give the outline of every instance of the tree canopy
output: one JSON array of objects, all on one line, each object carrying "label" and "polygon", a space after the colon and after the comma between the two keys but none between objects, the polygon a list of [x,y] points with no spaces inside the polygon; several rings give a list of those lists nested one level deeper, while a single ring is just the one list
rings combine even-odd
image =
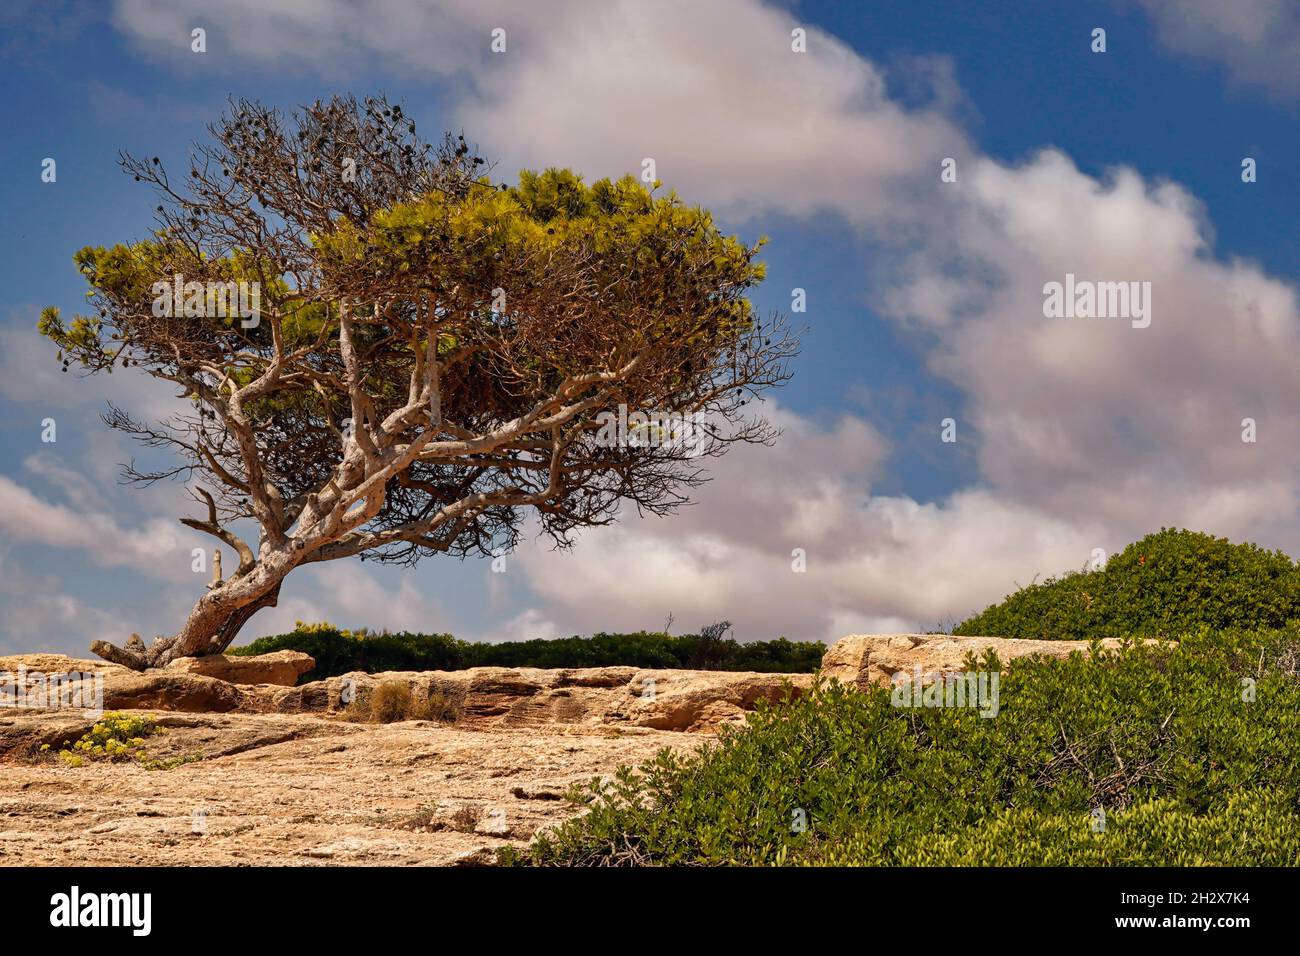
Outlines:
[{"label": "tree canopy", "polygon": [[[193,409],[154,424],[111,408],[105,422],[179,459],[166,470],[128,468],[128,477],[146,483],[169,477],[189,481],[202,513],[183,520],[234,550],[238,567],[203,596],[179,633],[147,649],[96,642],[96,652],[135,667],[224,648],[254,611],[275,602],[283,576],[298,565],[364,554],[378,561],[411,563],[428,554],[498,553],[515,545],[527,513],[562,547],[577,528],[610,523],[623,501],[652,514],[670,513],[706,475],[696,460],[721,453],[730,443],[771,440],[771,427],[742,409],[753,397],[785,380],[796,345],[780,316],[758,317],[747,295],[763,276],[758,247],[721,233],[708,212],[628,177],[587,183],[571,170],[522,171],[515,185],[493,181],[489,167],[460,136],[425,144],[401,106],[380,98],[337,97],[288,114],[241,99],[210,130],[213,142],[196,146],[185,179],[175,183],[159,160],[123,156],[123,169],[158,192],[157,226],[147,239],[78,251],[74,261],[88,283],[89,312],[65,322],[55,307],[42,312],[39,330],[57,346],[64,366],[89,374],[131,368],[175,384]],[[610,442],[601,419],[621,407],[650,414],[635,420],[640,439]],[[656,422],[669,413],[700,422],[700,434],[685,443]],[[256,541],[239,533],[256,524]]]}]

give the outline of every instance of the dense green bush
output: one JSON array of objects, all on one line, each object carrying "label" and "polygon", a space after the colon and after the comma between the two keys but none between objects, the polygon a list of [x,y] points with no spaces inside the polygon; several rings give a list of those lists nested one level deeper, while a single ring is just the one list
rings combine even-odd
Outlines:
[{"label": "dense green bush", "polygon": [[1132,544],[1110,559],[1102,570],[1077,572],[1025,587],[954,628],[954,634],[1049,639],[1081,639],[1128,636],[1175,637],[1198,628],[1276,628],[1300,619],[1300,570],[1286,554],[1186,530],[1163,529]]},{"label": "dense green bush", "polygon": [[[998,715],[982,718],[974,708],[895,708],[888,687],[859,692],[820,682],[812,695],[759,710],[740,729],[724,730],[716,743],[690,755],[665,752],[638,769],[622,768],[612,782],[593,781],[582,796],[589,811],[537,839],[524,857],[533,863],[570,865],[655,864],[1201,864],[1300,864],[1300,629],[1266,633],[1199,631],[1177,644],[1135,644],[1060,661],[1025,657],[1001,666],[991,654],[970,667],[1000,671]],[[1104,832],[1092,832],[1093,810],[1107,814]]]},{"label": "dense green bush", "polygon": [[248,645],[229,649],[227,653],[235,655],[254,655],[283,650],[295,650],[309,654],[315,661],[315,667],[300,678],[300,684],[356,671],[372,672],[418,670],[451,670],[463,667],[465,643],[448,634],[371,633],[365,630],[353,632],[337,628],[327,623],[309,624],[298,622],[296,630],[287,634],[259,638]]},{"label": "dense green bush", "polygon": [[301,678],[305,682],[355,671],[457,670],[477,666],[563,668],[625,665],[648,668],[682,668],[779,673],[810,673],[818,668],[826,647],[819,642],[793,642],[783,639],[745,644],[713,634],[671,636],[662,633],[596,634],[589,638],[576,637],[492,644],[461,641],[448,634],[376,633],[342,630],[326,623],[306,624],[299,622],[293,633],[260,638],[245,646],[228,650],[230,654],[249,655],[296,649],[314,657],[317,666]]}]

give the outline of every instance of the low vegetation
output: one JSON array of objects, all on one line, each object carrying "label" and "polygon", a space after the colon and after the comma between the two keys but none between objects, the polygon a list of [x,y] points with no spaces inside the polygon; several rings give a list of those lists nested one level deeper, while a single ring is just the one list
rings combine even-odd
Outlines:
[{"label": "low vegetation", "polygon": [[1163,529],[1132,544],[1108,560],[1101,569],[1075,572],[1024,587],[954,628],[954,634],[1043,639],[1090,639],[1094,637],[1173,637],[1198,628],[1278,628],[1300,619],[1300,568],[1286,554],[1186,530]]},{"label": "low vegetation", "polygon": [[357,697],[344,711],[344,718],[353,722],[374,723],[390,723],[407,720],[431,720],[446,723],[454,722],[459,715],[459,707],[454,698],[436,691],[423,698],[417,697],[407,681],[383,681],[375,688],[362,690]]},{"label": "low vegetation", "polygon": [[587,812],[537,839],[525,854],[506,853],[506,861],[567,865],[667,864],[960,865],[1156,864],[1293,865],[1300,861],[1300,684],[1296,669],[1300,629],[1265,632],[1201,630],[1176,645],[1126,645],[1060,661],[1026,657],[1002,665],[991,655],[969,665],[1000,672],[1000,712],[992,719],[966,708],[897,708],[885,687],[862,693],[822,682],[810,696],[759,710],[742,728],[724,731],[715,744],[685,757],[666,751],[638,769],[622,768],[611,782],[594,781],[584,790]]},{"label": "low vegetation", "polygon": [[[134,762],[148,770],[166,770],[202,758],[198,755],[168,758],[162,760],[150,758],[146,752],[146,740],[161,732],[152,716],[108,711],[93,726],[76,741],[53,752],[55,757],[65,765],[71,767],[81,767],[91,762]],[[51,754],[51,746],[47,744],[39,748],[42,754]]]},{"label": "low vegetation", "polygon": [[558,668],[625,666],[775,673],[810,673],[816,670],[826,649],[821,642],[793,642],[782,638],[765,642],[741,643],[725,636],[726,622],[701,629],[701,633],[677,636],[653,632],[618,634],[599,633],[592,636],[493,644],[467,642],[446,634],[397,633],[344,630],[327,623],[309,624],[299,622],[294,632],[261,638],[227,653],[247,656],[291,649],[312,655],[317,666],[301,678],[302,683],[356,671],[374,673],[389,671],[456,670],[479,666]]}]

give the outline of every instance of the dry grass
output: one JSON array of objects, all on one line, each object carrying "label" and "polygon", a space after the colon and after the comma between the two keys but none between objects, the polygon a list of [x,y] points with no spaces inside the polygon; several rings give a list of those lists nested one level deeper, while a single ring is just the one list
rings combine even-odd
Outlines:
[{"label": "dry grass", "polygon": [[450,696],[440,692],[433,692],[426,698],[417,698],[406,681],[385,681],[369,692],[361,693],[343,712],[344,718],[352,722],[375,723],[390,723],[407,720],[428,720],[451,724],[458,718],[460,711],[459,704]]}]

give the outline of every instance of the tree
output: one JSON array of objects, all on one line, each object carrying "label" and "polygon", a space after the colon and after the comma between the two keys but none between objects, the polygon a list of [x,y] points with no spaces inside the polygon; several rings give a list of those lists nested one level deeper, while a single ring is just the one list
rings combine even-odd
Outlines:
[{"label": "tree", "polygon": [[122,168],[157,191],[156,229],[142,242],[81,249],[74,261],[88,282],[91,313],[65,323],[55,307],[43,311],[38,329],[56,345],[65,371],[75,363],[84,375],[130,367],[175,384],[193,408],[156,424],[140,422],[111,405],[104,422],[180,459],[172,468],[125,468],[126,479],[147,484],[166,478],[187,480],[202,513],[179,520],[233,550],[238,564],[225,580],[215,579],[176,635],[119,647],[96,640],[93,652],[139,670],[183,656],[220,653],[257,609],[275,604],[284,577],[303,564],[354,557],[409,565],[430,554],[499,554],[516,544],[528,514],[558,547],[569,547],[575,530],[611,523],[624,503],[650,514],[671,513],[707,475],[697,463],[737,442],[769,442],[776,432],[741,409],[752,398],[786,380],[797,345],[779,314],[760,320],[746,296],[763,275],[757,249],[720,233],[708,212],[625,179],[588,184],[566,169],[521,173],[517,186],[496,183],[462,136],[425,144],[401,106],[380,98],[335,97],[288,113],[240,99],[209,129],[212,141],[194,146],[187,177],[175,185],[160,161],[122,155]]}]

